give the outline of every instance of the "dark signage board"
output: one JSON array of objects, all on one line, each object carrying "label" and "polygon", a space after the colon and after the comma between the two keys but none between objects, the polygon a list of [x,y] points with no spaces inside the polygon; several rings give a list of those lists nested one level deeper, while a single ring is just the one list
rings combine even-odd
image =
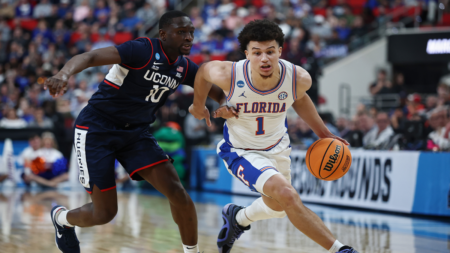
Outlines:
[{"label": "dark signage board", "polygon": [[450,62],[450,30],[446,32],[429,32],[405,34],[396,34],[388,36],[388,62],[395,64],[407,64],[430,63],[446,63]]}]

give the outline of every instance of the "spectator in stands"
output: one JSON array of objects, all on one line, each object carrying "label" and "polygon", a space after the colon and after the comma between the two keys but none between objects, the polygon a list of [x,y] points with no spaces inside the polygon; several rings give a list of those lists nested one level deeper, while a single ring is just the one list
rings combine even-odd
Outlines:
[{"label": "spectator in stands", "polygon": [[143,7],[139,8],[136,13],[136,16],[145,23],[153,20],[157,20],[158,19],[157,10],[149,1],[145,2]]},{"label": "spectator in stands", "polygon": [[29,127],[48,128],[50,129],[53,128],[53,123],[49,118],[45,117],[43,108],[40,107],[35,109],[34,117],[34,121],[29,124]]},{"label": "spectator in stands", "polygon": [[434,131],[430,133],[428,137],[427,148],[429,150],[435,151],[448,150],[450,149],[450,140],[449,136],[450,128],[450,123],[448,120],[448,107],[442,106],[435,109],[429,113],[429,121],[430,125]]},{"label": "spectator in stands", "polygon": [[428,96],[427,96],[425,105],[425,109],[428,113],[429,112],[437,107],[438,101],[438,97],[434,95],[430,95]]},{"label": "spectator in stands", "polygon": [[42,135],[43,147],[36,151],[37,158],[32,161],[30,166],[33,173],[25,174],[23,178],[25,183],[30,184],[28,183],[35,182],[41,186],[54,188],[58,186],[60,183],[68,180],[68,175],[67,160],[63,156],[61,152],[57,150],[57,146],[56,144],[54,135],[50,132],[44,132]]},{"label": "spectator in stands", "polygon": [[124,27],[126,31],[131,31],[135,29],[138,29],[142,23],[142,19],[141,21],[135,14],[135,11],[133,10],[128,10],[126,14],[126,17],[120,22]]},{"label": "spectator in stands", "polygon": [[341,137],[348,141],[351,147],[357,148],[358,147],[362,147],[363,145],[363,139],[364,135],[360,129],[359,131],[359,121],[355,118],[351,120],[353,121],[347,122],[348,126],[346,127],[350,130],[347,132],[343,132]]},{"label": "spectator in stands", "polygon": [[289,42],[289,50],[286,50],[287,52],[284,58],[286,60],[296,65],[300,65],[300,66],[305,62],[303,61],[302,63],[302,61],[304,57],[303,51],[300,50],[300,39],[296,38],[291,38]]},{"label": "spectator in stands", "polygon": [[421,96],[417,93],[412,94],[408,95],[407,100],[407,106],[406,104],[407,112],[407,118],[411,120],[414,115],[421,115],[425,113],[425,107],[422,103],[421,100],[422,102]]},{"label": "spectator in stands", "polygon": [[404,113],[403,107],[400,106],[395,109],[390,118],[391,124],[392,127],[395,133],[403,133],[404,129],[405,131],[406,122],[408,121]]},{"label": "spectator in stands", "polygon": [[[355,39],[362,36],[367,33],[367,29],[364,24],[364,20],[363,20],[362,16],[355,16],[354,20],[353,18],[352,29],[350,35],[350,40]],[[363,41],[359,42],[362,43],[362,42]]]},{"label": "spectator in stands", "polygon": [[306,47],[308,51],[314,52],[314,54],[316,57],[320,57],[321,55],[322,50],[324,49],[326,44],[325,43],[323,39],[317,34],[312,34],[311,39],[307,44]]},{"label": "spectator in stands", "polygon": [[38,157],[37,152],[42,146],[42,142],[41,137],[37,134],[31,136],[28,140],[29,146],[23,150],[20,156],[23,161],[23,163],[25,170],[25,174],[30,174],[31,172],[31,165],[32,161],[36,159]]},{"label": "spectator in stands", "polygon": [[[225,19],[226,25],[227,28],[234,31],[235,30],[243,25],[243,19],[237,15],[237,8],[234,8],[230,13],[228,17]],[[237,32],[236,34],[238,34]]]},{"label": "spectator in stands", "polygon": [[29,124],[34,121],[34,109],[31,107],[26,99],[27,98],[21,98],[19,104],[19,108],[17,112],[18,116],[23,119]]},{"label": "spectator in stands", "polygon": [[229,17],[231,12],[235,9],[236,5],[229,0],[221,0],[221,4],[217,7],[217,13],[220,18],[225,19]]},{"label": "spectator in stands", "polygon": [[[109,16],[109,15],[111,11],[109,7],[106,4],[104,0],[97,0],[96,2],[96,6],[93,12],[95,18],[97,19],[102,15],[104,15]],[[157,13],[152,13],[155,14]]]},{"label": "spectator in stands", "polygon": [[298,129],[295,135],[291,135],[293,136],[295,141],[297,142],[301,142],[306,150],[312,143],[318,139],[317,135],[316,135],[305,121],[299,117],[297,119],[297,125]]},{"label": "spectator in stands", "polygon": [[363,110],[359,111],[358,110],[357,119],[357,123],[358,129],[364,133],[365,136],[370,130],[371,130],[374,128],[374,124],[373,119],[367,111]]},{"label": "spectator in stands", "polygon": [[1,0],[0,3],[0,19],[3,18],[8,19],[13,18],[15,14],[15,10],[13,5],[8,2],[10,1],[6,0]]},{"label": "spectator in stands", "polygon": [[408,93],[406,87],[403,73],[400,72],[395,74],[393,82],[393,88],[394,92],[392,93],[396,93],[398,94],[402,97],[406,97],[407,93]]},{"label": "spectator in stands", "polygon": [[340,20],[339,18],[338,26],[334,29],[337,31],[340,40],[345,42],[348,41],[349,38],[351,33],[351,30],[348,25],[348,20],[345,18],[341,18]]},{"label": "spectator in stands", "polygon": [[[333,124],[333,115],[330,113],[319,113],[319,115],[325,124],[332,134],[337,136],[340,137],[340,135],[339,131]],[[316,134],[316,138],[318,139],[318,137]]]},{"label": "spectator in stands", "polygon": [[35,7],[33,11],[33,17],[37,19],[44,18],[50,16],[52,13],[52,6],[49,0],[41,0]]},{"label": "spectator in stands", "polygon": [[23,128],[27,127],[27,125],[26,121],[18,117],[15,109],[11,108],[6,108],[4,113],[5,117],[4,118],[0,120],[0,128],[4,128],[15,129]]},{"label": "spectator in stands", "polygon": [[386,149],[391,137],[395,134],[392,128],[389,123],[390,123],[388,115],[386,112],[379,112],[376,117],[376,123],[375,127],[366,134],[363,139],[363,144],[366,149]]},{"label": "spectator in stands", "polygon": [[346,138],[343,136],[345,136],[351,131],[350,127],[350,123],[347,119],[343,117],[339,117],[336,122],[336,127],[339,132],[339,136]]},{"label": "spectator in stands", "polygon": [[88,15],[91,10],[91,9],[89,5],[89,1],[87,0],[83,0],[75,9],[73,15],[73,19],[75,22],[79,22],[83,20],[88,17]]},{"label": "spectator in stands", "polygon": [[311,28],[311,33],[317,35],[321,38],[326,39],[332,36],[332,27],[326,22],[324,17],[321,15],[316,15],[314,18],[315,23]]},{"label": "spectator in stands", "polygon": [[244,24],[244,25],[254,20],[261,19],[263,18],[258,12],[257,8],[254,6],[250,6],[248,9],[248,15],[247,15],[243,18]]},{"label": "spectator in stands", "polygon": [[437,88],[438,100],[438,105],[441,106],[446,105],[450,105],[450,86],[444,83],[440,83]]},{"label": "spectator in stands", "polygon": [[386,70],[382,69],[380,69],[377,74],[377,80],[371,84],[370,83],[369,89],[371,94],[373,95],[382,94],[392,93],[396,92],[392,89],[392,84],[387,78],[387,74]]},{"label": "spectator in stands", "polygon": [[28,19],[26,18],[31,18],[33,12],[33,8],[31,4],[30,4],[28,0],[19,0],[16,6],[15,11],[15,17],[18,18],[23,18]]}]

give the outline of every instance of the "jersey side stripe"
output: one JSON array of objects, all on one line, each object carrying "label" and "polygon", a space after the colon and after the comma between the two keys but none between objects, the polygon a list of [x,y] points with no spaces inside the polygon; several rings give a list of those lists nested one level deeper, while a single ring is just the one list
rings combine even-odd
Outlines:
[{"label": "jersey side stripe", "polygon": [[232,66],[231,74],[231,78],[230,91],[228,95],[227,100],[228,101],[230,100],[234,92],[235,80],[236,73],[235,68],[236,63],[233,63]]},{"label": "jersey side stripe", "polygon": [[286,72],[286,67],[283,62],[279,61],[279,62],[281,65],[281,78],[277,86],[274,88],[270,90],[266,91],[261,91],[254,88],[248,75],[248,69],[249,61],[247,60],[244,64],[244,76],[247,83],[250,89],[256,93],[262,95],[267,95],[273,93],[279,89],[282,85],[284,81]]},{"label": "jersey side stripe", "polygon": [[104,79],[104,82],[109,85],[116,89],[120,89],[121,88],[117,85],[113,83],[108,81],[109,80]]},{"label": "jersey side stripe", "polygon": [[294,64],[292,64],[293,68],[293,74],[292,72],[293,78],[292,77],[293,82],[292,86],[293,90],[293,94],[294,100],[297,100],[298,99],[296,91],[296,68]]},{"label": "jersey side stripe", "polygon": [[151,56],[148,62],[143,66],[139,68],[134,68],[125,64],[121,64],[121,65],[126,66],[126,67],[131,69],[138,70],[143,68],[147,66],[151,60],[153,56],[153,45],[151,41],[148,37],[140,37],[136,39],[144,38],[148,39],[151,45],[152,51]]}]

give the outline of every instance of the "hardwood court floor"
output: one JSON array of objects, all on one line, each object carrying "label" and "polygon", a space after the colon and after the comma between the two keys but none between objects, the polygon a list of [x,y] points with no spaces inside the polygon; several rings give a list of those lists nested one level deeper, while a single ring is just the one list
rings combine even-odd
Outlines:
[{"label": "hardwood court floor", "polygon": [[[362,253],[375,253],[450,252],[450,224],[442,221],[412,218],[311,205],[307,205],[321,217],[341,242],[353,245]],[[166,200],[160,194],[119,193],[119,213],[112,222],[106,225],[88,228],[76,229],[83,253],[128,253],[147,252],[182,253],[180,239],[177,226],[172,220],[169,206]],[[90,200],[86,192],[52,191],[29,193],[16,189],[12,191],[0,191],[0,253],[59,253],[54,242],[54,229],[50,220],[49,209],[57,203],[72,208],[78,207]],[[246,233],[236,243],[232,253],[266,252],[300,253],[327,252],[298,231],[285,218],[262,221],[252,224],[252,229]],[[253,201],[254,197],[241,197],[219,194],[191,192],[192,197],[196,203],[199,221],[199,243],[201,252],[216,252],[216,236],[222,224],[221,213],[222,206],[230,202],[246,206]]]}]

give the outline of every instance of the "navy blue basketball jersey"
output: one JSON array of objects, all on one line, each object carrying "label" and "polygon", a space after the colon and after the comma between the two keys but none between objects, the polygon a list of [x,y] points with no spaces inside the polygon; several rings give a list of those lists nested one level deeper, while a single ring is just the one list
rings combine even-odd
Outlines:
[{"label": "navy blue basketball jersey", "polygon": [[131,41],[126,42],[116,47],[122,60],[121,64],[115,64],[109,71],[102,83],[100,83],[98,91],[93,95],[89,102],[96,112],[118,124],[126,126],[130,125],[147,124],[154,122],[156,110],[164,104],[168,96],[174,92],[181,83],[193,87],[195,76],[199,66],[187,58],[180,56],[174,62],[170,62],[163,49],[160,39],[152,39],[144,37]]}]

